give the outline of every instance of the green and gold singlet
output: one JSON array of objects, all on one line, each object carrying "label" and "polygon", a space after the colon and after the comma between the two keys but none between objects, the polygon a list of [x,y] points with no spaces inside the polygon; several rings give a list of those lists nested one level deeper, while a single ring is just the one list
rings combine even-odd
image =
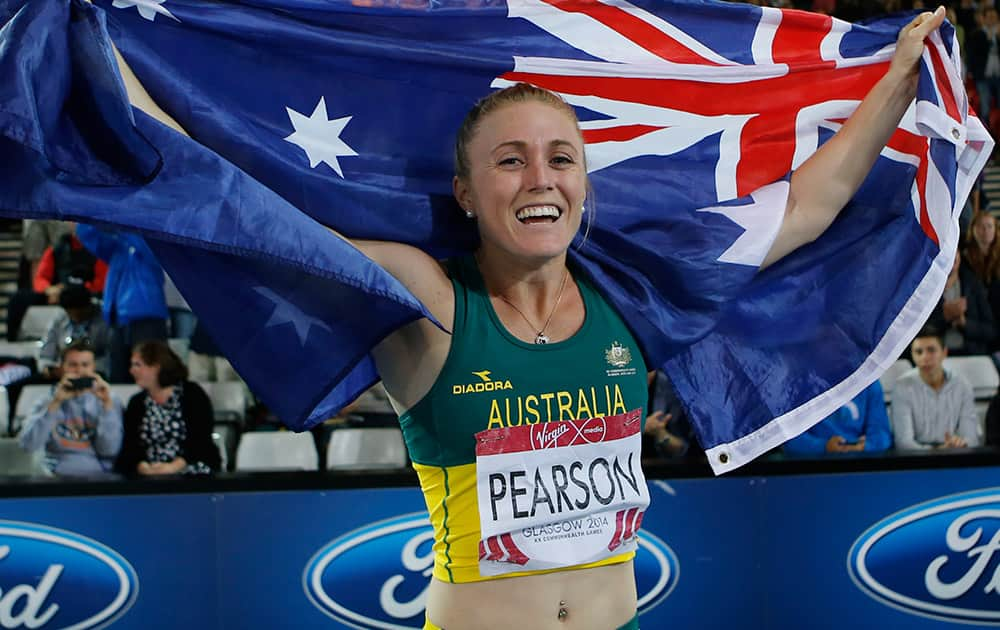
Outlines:
[{"label": "green and gold singlet", "polygon": [[[480,520],[476,494],[476,433],[488,429],[612,416],[645,407],[647,397],[646,368],[637,344],[623,322],[586,279],[577,280],[586,311],[584,325],[569,340],[543,345],[522,342],[507,331],[493,309],[474,259],[470,256],[448,262],[455,293],[455,318],[451,348],[439,377],[427,395],[400,417],[401,427],[422,488],[435,533],[433,575],[442,582],[458,583],[494,579],[479,575]],[[629,552],[570,569],[613,564],[629,561],[635,552]],[[531,573],[508,573],[505,577]]]}]

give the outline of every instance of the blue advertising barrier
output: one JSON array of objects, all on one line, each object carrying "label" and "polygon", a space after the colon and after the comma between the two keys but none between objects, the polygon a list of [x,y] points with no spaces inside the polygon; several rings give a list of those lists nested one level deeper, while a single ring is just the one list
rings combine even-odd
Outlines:
[{"label": "blue advertising barrier", "polygon": [[[418,489],[407,487],[319,490],[0,499],[0,628],[240,629],[311,628],[420,629],[432,560],[432,534]],[[643,520],[642,543],[635,561],[642,629],[879,628],[1000,627],[1000,467],[837,474],[649,481],[652,504]]]}]

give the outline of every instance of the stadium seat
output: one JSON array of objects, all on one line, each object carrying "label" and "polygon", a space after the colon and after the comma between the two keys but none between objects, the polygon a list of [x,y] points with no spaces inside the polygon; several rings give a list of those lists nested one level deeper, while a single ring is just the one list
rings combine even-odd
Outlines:
[{"label": "stadium seat", "polygon": [[190,340],[185,338],[169,338],[167,341],[168,345],[173,352],[178,355],[182,362],[186,365],[188,362],[189,349],[190,345]]},{"label": "stadium seat", "polygon": [[211,400],[216,422],[233,422],[242,426],[247,408],[247,393],[244,384],[239,381],[227,381],[223,382],[197,382],[205,390]]},{"label": "stadium seat", "polygon": [[235,455],[240,433],[239,427],[234,423],[216,423],[213,427],[213,441],[215,441],[218,448],[223,459],[223,470],[227,471],[231,470],[231,464],[234,460]]},{"label": "stadium seat", "polygon": [[137,385],[133,384],[111,384],[110,389],[113,397],[117,397],[121,401],[123,408],[127,406],[131,397],[140,392],[141,388]]},{"label": "stadium seat", "polygon": [[401,468],[407,466],[407,457],[401,431],[397,428],[338,428],[333,431],[328,442],[326,456],[327,470],[350,470],[380,468]]},{"label": "stadium seat", "polygon": [[879,380],[883,390],[885,402],[890,402],[892,390],[897,379],[904,373],[913,368],[913,365],[908,361],[904,359],[899,359],[881,376]]},{"label": "stadium seat", "polygon": [[5,387],[0,387],[0,436],[5,437],[13,435],[13,433],[9,424],[10,420],[9,395]]},{"label": "stadium seat", "polygon": [[312,435],[308,433],[296,433],[285,431],[275,432],[249,432],[242,435],[237,451],[236,462],[236,470],[241,471],[314,470],[318,470],[318,455]]},{"label": "stadium seat", "polygon": [[943,364],[946,369],[951,370],[960,375],[972,386],[974,395],[977,400],[988,400],[995,396],[1000,382],[1000,377],[992,360],[989,356],[965,356],[963,357],[946,357]]},{"label": "stadium seat", "polygon": [[945,357],[944,362],[944,367],[960,375],[971,385],[974,394],[976,411],[979,422],[980,437],[984,434],[985,418],[990,400],[996,395],[1000,379],[991,357],[987,356],[965,356],[963,357]]},{"label": "stadium seat", "polygon": [[212,434],[212,440],[216,447],[219,453],[221,462],[220,463],[220,469],[223,473],[228,471],[228,466],[229,458],[227,446],[224,435],[216,430],[214,430]]},{"label": "stadium seat", "polygon": [[10,477],[37,477],[42,476],[47,477],[52,475],[45,467],[43,463],[44,454],[41,450],[31,453],[24,450],[19,446],[17,438],[3,437],[0,440],[0,475]]},{"label": "stadium seat", "polygon": [[39,340],[43,338],[51,322],[56,319],[63,310],[60,306],[48,305],[35,305],[28,308],[24,316],[18,335],[19,340]]},{"label": "stadium seat", "polygon": [[20,341],[14,342],[0,341],[0,356],[22,358],[33,358],[37,359],[42,344],[36,340],[31,341]]},{"label": "stadium seat", "polygon": [[11,434],[16,434],[23,427],[24,421],[39,400],[51,397],[52,385],[46,384],[37,384],[35,385],[26,385],[22,390],[17,402],[14,415],[12,421]]}]

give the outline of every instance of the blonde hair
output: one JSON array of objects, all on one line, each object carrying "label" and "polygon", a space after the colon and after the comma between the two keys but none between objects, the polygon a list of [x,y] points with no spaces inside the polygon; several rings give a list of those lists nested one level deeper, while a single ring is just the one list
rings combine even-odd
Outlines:
[{"label": "blonde hair", "polygon": [[467,152],[467,148],[483,119],[506,105],[530,102],[537,102],[551,106],[565,114],[571,119],[579,132],[579,123],[574,109],[558,95],[550,91],[525,83],[517,84],[492,93],[478,101],[467,114],[457,134],[455,148],[454,163],[456,176],[463,179],[468,177],[470,170]]},{"label": "blonde hair", "polygon": [[[573,107],[557,94],[546,89],[525,83],[518,83],[492,93],[481,99],[470,109],[457,133],[454,154],[454,165],[455,175],[460,179],[467,179],[471,171],[468,156],[468,146],[483,120],[491,114],[507,105],[531,102],[546,104],[567,115],[573,122],[582,140],[578,117]],[[587,225],[581,246],[586,242],[596,210],[593,191],[588,177],[586,181],[586,196],[583,209],[587,217]],[[584,167],[587,159],[584,154]]]}]

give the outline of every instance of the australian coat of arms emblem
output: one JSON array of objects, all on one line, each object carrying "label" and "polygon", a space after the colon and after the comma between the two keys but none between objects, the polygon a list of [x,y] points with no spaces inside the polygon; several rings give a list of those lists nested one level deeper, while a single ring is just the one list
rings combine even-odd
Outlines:
[{"label": "australian coat of arms emblem", "polygon": [[630,350],[616,341],[605,351],[605,357],[607,361],[611,366],[619,368],[623,367],[629,364],[632,359]]}]

